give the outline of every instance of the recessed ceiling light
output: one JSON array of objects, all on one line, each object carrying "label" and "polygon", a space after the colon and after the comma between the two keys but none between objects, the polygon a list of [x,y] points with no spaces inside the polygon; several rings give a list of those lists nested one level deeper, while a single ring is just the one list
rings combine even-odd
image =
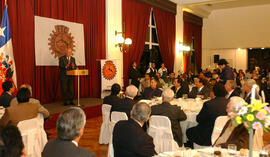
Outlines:
[{"label": "recessed ceiling light", "polygon": [[242,49],[240,48],[236,49],[239,51]]},{"label": "recessed ceiling light", "polygon": [[248,48],[251,50],[252,50],[252,48]]},{"label": "recessed ceiling light", "polygon": [[260,49],[264,49],[266,48],[262,48]]}]

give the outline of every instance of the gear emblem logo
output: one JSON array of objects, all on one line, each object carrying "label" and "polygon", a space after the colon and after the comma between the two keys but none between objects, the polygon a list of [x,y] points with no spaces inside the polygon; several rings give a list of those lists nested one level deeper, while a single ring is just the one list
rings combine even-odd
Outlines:
[{"label": "gear emblem logo", "polygon": [[60,57],[65,55],[67,48],[71,48],[73,53],[74,51],[74,46],[75,48],[74,42],[74,38],[70,32],[68,27],[63,25],[55,25],[55,31],[54,29],[50,35],[49,42],[48,44],[50,47],[51,54],[54,55],[55,58],[60,58]]}]

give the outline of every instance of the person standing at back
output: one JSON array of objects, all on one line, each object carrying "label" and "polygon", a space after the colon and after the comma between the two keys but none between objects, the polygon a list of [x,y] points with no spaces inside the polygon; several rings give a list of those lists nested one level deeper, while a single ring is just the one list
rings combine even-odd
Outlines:
[{"label": "person standing at back", "polygon": [[223,84],[225,84],[227,80],[234,80],[234,75],[231,67],[228,66],[228,62],[224,59],[220,59],[218,63],[218,65],[222,70],[220,77],[221,80]]}]

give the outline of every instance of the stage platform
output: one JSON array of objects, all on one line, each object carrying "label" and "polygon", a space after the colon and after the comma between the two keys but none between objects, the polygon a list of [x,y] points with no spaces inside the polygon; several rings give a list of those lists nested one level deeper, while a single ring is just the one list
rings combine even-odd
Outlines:
[{"label": "stage platform", "polygon": [[[71,105],[65,106],[64,106],[62,102],[53,102],[55,103],[43,104],[43,106],[50,112],[51,116],[53,114],[62,112],[67,108],[71,107]],[[85,108],[94,106],[101,105],[103,101],[103,99],[95,98],[80,98],[80,104],[84,106],[81,106],[81,108]],[[76,106],[77,104],[77,100],[75,98],[74,102]]]}]

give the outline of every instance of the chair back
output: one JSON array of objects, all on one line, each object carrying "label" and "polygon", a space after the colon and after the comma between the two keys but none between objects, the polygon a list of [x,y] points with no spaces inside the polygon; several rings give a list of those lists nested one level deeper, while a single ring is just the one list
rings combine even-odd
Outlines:
[{"label": "chair back", "polygon": [[168,117],[164,116],[152,115],[150,118],[150,124],[148,132],[149,135],[153,137],[154,145],[155,145],[155,149],[157,153],[170,151],[174,151],[178,149],[178,144],[174,141],[172,132],[171,127],[171,123]]},{"label": "chair back", "polygon": [[25,145],[26,155],[28,157],[41,157],[41,153],[44,147],[47,142],[47,137],[45,131],[43,127],[44,121],[43,115],[41,114],[37,114],[39,115],[35,118],[27,120],[21,121],[17,125],[21,133],[24,145]]},{"label": "chair back", "polygon": [[213,131],[211,137],[211,141],[212,145],[214,144],[217,139],[220,135],[224,127],[228,120],[228,117],[226,116],[220,116],[216,118]]},{"label": "chair back", "polygon": [[121,120],[128,120],[128,118],[126,114],[127,113],[114,111],[111,114],[110,129],[110,136],[111,134],[110,138],[108,152],[107,156],[110,157],[114,157],[114,151],[112,141],[112,136],[114,127],[117,122]]},{"label": "chair back", "polygon": [[111,106],[112,105],[104,104],[102,106],[102,119],[103,121],[101,126],[99,140],[99,144],[108,144],[110,139],[109,121]]}]

